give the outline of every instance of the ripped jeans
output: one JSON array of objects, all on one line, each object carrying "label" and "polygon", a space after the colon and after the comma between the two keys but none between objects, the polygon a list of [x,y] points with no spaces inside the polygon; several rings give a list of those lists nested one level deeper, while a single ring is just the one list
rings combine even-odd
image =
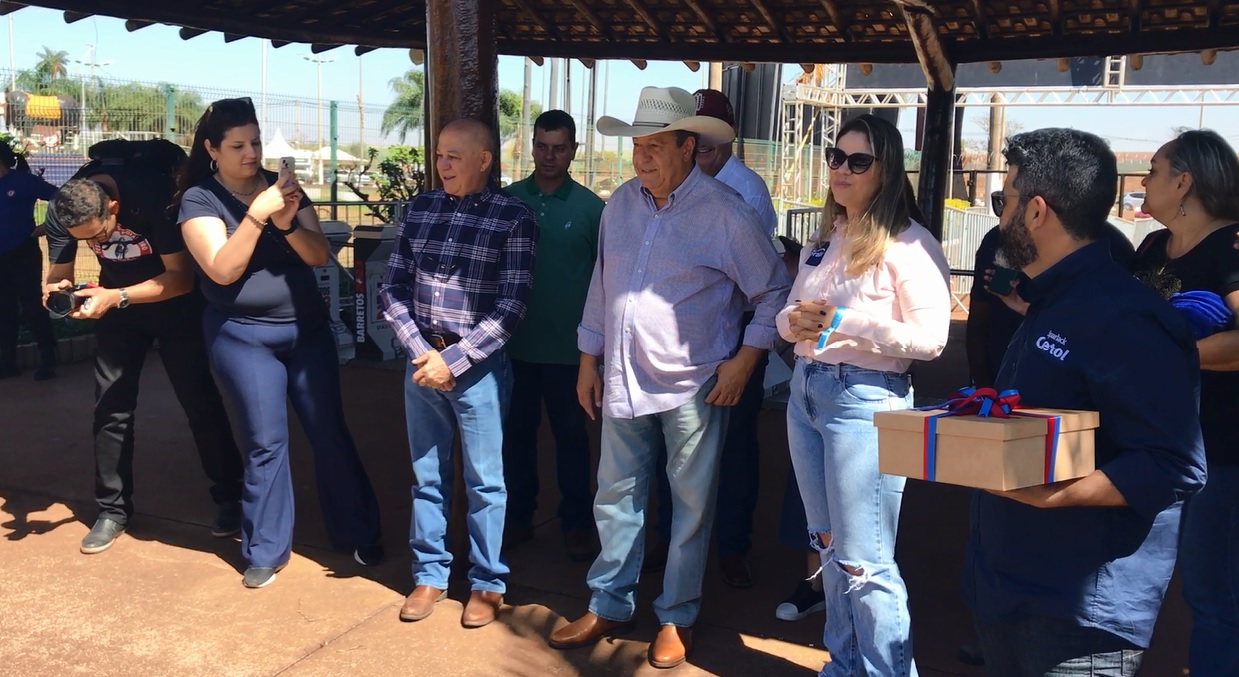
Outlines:
[{"label": "ripped jeans", "polygon": [[[904,677],[918,675],[913,658],[906,586],[893,556],[905,478],[878,473],[877,432],[872,423],[874,411],[910,409],[913,397],[908,375],[876,371],[848,365],[832,365],[798,357],[791,383],[787,417],[789,447],[806,514],[811,545],[821,551],[827,604],[824,643],[833,659],[822,668],[821,677]],[[819,532],[831,535],[828,544],[818,537]]]}]

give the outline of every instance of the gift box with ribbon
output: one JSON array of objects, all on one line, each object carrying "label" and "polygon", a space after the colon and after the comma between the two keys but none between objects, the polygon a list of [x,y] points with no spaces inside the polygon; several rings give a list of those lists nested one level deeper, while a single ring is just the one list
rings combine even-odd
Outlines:
[{"label": "gift box with ribbon", "polygon": [[908,410],[874,413],[874,423],[878,430],[880,472],[912,478],[994,490],[1006,490],[1082,477],[1095,469],[1093,434],[1099,419],[1097,412],[1019,407],[1019,392],[965,388],[942,404]]}]

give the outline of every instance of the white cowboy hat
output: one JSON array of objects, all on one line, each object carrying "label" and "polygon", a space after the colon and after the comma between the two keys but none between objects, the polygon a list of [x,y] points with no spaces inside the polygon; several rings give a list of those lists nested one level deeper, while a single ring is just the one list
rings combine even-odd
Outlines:
[{"label": "white cowboy hat", "polygon": [[597,131],[605,136],[632,137],[641,137],[668,131],[686,131],[698,134],[702,145],[718,145],[728,143],[735,139],[735,131],[726,122],[714,117],[696,115],[696,101],[693,95],[681,88],[644,87],[639,97],[633,123],[629,124],[610,116],[604,116],[598,119],[596,125]]}]

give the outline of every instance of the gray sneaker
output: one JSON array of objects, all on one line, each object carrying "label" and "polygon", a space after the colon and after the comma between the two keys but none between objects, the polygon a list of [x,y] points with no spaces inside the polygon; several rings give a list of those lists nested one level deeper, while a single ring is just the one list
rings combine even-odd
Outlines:
[{"label": "gray sneaker", "polygon": [[242,511],[240,501],[235,501],[222,504],[218,507],[217,515],[211,530],[211,535],[220,538],[235,535],[241,531]]},{"label": "gray sneaker", "polygon": [[243,583],[244,587],[253,589],[262,588],[267,586],[274,582],[277,573],[285,567],[288,563],[284,563],[274,567],[261,567],[251,566],[246,569],[243,579]]},{"label": "gray sneaker", "polygon": [[83,539],[80,546],[80,552],[84,554],[95,554],[106,550],[112,546],[118,536],[125,531],[125,525],[106,517],[99,517],[89,533]]}]

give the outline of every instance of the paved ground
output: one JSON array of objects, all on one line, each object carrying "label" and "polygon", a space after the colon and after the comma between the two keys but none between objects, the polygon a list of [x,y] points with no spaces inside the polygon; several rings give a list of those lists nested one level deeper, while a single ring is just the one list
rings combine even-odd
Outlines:
[{"label": "paved ground", "polygon": [[[428,620],[410,625],[398,622],[397,609],[411,586],[407,545],[410,473],[403,429],[399,371],[352,366],[343,369],[343,385],[351,424],[382,505],[388,561],[369,570],[325,546],[307,446],[297,432],[292,451],[299,517],[293,561],[272,587],[252,592],[240,586],[241,561],[235,540],[210,538],[207,528],[213,513],[184,423],[155,353],[145,375],[138,419],[135,502],[139,511],[128,533],[108,552],[88,557],[77,553],[77,543],[93,521],[90,413],[93,389],[89,364],[65,366],[55,381],[34,384],[25,377],[0,382],[0,638],[0,675],[300,675],[411,674],[434,676],[653,675],[644,655],[657,627],[650,606],[661,581],[642,581],[638,630],[628,637],[571,653],[550,650],[543,641],[554,625],[583,612],[588,597],[583,578],[589,565],[569,562],[562,554],[552,496],[542,503],[536,540],[511,552],[512,584],[500,622],[471,631],[459,626],[460,603],[468,594],[463,568],[455,567],[451,596]],[[694,656],[673,675],[812,676],[827,657],[820,647],[822,615],[790,624],[773,619],[773,609],[803,573],[804,556],[777,543],[776,537],[787,458],[782,411],[763,411],[762,491],[752,559],[759,585],[746,591],[723,586],[711,562]],[[923,675],[980,675],[954,659],[955,645],[968,637],[968,618],[958,599],[958,577],[967,516],[967,491],[911,481],[905,499],[898,555],[909,585],[917,659]],[[1183,675],[1188,619],[1176,587],[1170,591],[1145,675]],[[920,397],[942,395],[964,380],[961,340],[954,341],[949,354],[917,375]],[[543,439],[542,485],[554,491],[551,448]],[[464,553],[463,533],[455,530],[454,551]]]}]

